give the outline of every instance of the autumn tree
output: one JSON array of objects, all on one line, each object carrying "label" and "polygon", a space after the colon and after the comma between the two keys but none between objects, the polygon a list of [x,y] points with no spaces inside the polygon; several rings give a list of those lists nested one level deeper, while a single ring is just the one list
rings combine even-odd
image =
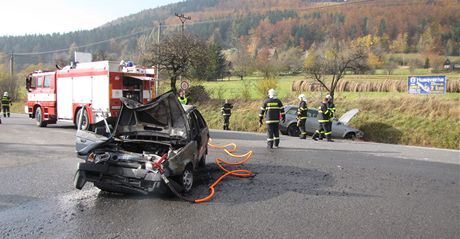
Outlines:
[{"label": "autumn tree", "polygon": [[252,57],[250,55],[245,46],[241,44],[235,52],[230,58],[229,60],[231,61],[232,67],[232,73],[234,76],[238,76],[242,81],[245,76],[246,76],[252,72],[254,68],[254,61]]},{"label": "autumn tree", "polygon": [[346,75],[347,71],[359,69],[365,67],[368,54],[365,48],[361,46],[356,46],[348,47],[341,43],[335,42],[331,44],[324,44],[319,47],[314,49],[310,49],[309,54],[305,61],[305,72],[307,77],[315,80],[326,89],[333,98],[335,90],[340,80]]},{"label": "autumn tree", "polygon": [[[179,34],[181,33],[176,33],[164,37],[159,44],[154,44],[153,46],[144,58],[144,64],[149,65],[160,65],[160,70],[164,70],[168,72],[170,77],[170,87],[173,92],[177,92],[176,83],[177,79],[181,76],[187,76],[191,67],[193,67],[202,64],[202,62],[207,60],[206,55],[206,43],[190,33]],[[160,48],[159,55],[157,52],[159,47]]]}]

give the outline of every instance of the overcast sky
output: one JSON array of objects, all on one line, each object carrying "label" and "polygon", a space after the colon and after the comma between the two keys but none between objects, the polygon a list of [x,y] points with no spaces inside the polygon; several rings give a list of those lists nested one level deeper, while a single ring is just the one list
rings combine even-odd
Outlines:
[{"label": "overcast sky", "polygon": [[175,2],[179,2],[182,0],[84,0],[5,0],[1,2],[0,13],[0,36],[9,35],[42,34],[58,32],[67,32],[79,30],[87,30],[95,28],[112,20],[135,13],[145,9],[153,8]]}]

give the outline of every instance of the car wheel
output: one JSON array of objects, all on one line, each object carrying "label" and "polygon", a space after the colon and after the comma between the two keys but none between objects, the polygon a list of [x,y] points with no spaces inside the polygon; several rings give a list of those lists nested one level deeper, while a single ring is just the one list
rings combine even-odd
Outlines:
[{"label": "car wheel", "polygon": [[46,127],[47,125],[48,124],[44,121],[43,117],[43,113],[41,108],[40,106],[36,108],[35,115],[36,123],[38,127]]},{"label": "car wheel", "polygon": [[75,188],[76,188],[80,190],[82,189],[86,182],[86,173],[79,170],[77,170],[74,177],[74,184]]},{"label": "car wheel", "polygon": [[201,167],[205,167],[206,163],[206,155],[205,153],[199,161],[198,166]]},{"label": "car wheel", "polygon": [[350,132],[345,135],[345,139],[354,140],[356,140],[356,134],[354,132]]},{"label": "car wheel", "polygon": [[191,164],[188,164],[185,168],[180,178],[182,187],[183,185],[184,190],[186,193],[190,191],[192,189],[194,181],[193,169]]},{"label": "car wheel", "polygon": [[88,114],[86,110],[79,109],[76,115],[76,119],[75,124],[76,128],[78,128],[78,124],[79,122],[80,116],[82,113],[83,112],[81,128],[81,130],[89,130],[90,127]]},{"label": "car wheel", "polygon": [[289,136],[291,136],[298,137],[300,134],[300,129],[296,126],[298,125],[293,124],[289,125],[289,126],[287,130]]}]

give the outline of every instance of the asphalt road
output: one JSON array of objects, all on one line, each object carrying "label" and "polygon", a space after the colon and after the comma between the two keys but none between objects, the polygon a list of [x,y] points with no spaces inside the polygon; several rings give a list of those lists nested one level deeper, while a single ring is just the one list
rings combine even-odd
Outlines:
[{"label": "asphalt road", "polygon": [[[37,128],[32,120],[23,115],[14,114],[11,118],[2,118],[3,122],[0,126],[0,238],[7,238],[358,238],[458,238],[460,231],[460,151],[446,150],[360,142],[339,141],[332,143],[282,137],[281,148],[268,151],[265,146],[266,138],[263,134],[211,131],[215,144],[234,142],[239,146],[239,153],[254,149],[254,158],[244,167],[255,172],[257,176],[251,179],[227,178],[217,188],[217,194],[211,202],[202,204],[192,204],[175,199],[158,196],[127,196],[103,193],[88,183],[82,191],[73,188],[73,178],[78,160],[74,151],[74,139],[75,131],[70,124],[52,125],[46,128]],[[200,184],[196,187],[192,196],[201,197],[207,194],[207,186],[222,174],[212,162],[213,158],[224,155],[220,150],[210,149],[207,167],[208,171],[202,174]]]}]

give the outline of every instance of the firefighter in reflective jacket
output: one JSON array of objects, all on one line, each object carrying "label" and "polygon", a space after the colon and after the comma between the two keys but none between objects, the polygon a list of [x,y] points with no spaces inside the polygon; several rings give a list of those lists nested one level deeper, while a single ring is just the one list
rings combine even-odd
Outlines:
[{"label": "firefighter in reflective jacket", "polygon": [[268,92],[268,98],[264,101],[259,113],[259,122],[261,126],[263,123],[263,118],[265,113],[266,117],[267,131],[268,136],[267,141],[267,148],[273,148],[273,146],[278,147],[280,142],[279,133],[279,126],[280,118],[284,123],[285,117],[284,108],[282,102],[276,97],[276,93],[274,89],[270,89]]},{"label": "firefighter in reflective jacket", "polygon": [[[333,142],[332,138],[331,140],[332,130],[332,122],[334,118],[334,115],[336,110],[335,106],[333,102],[333,98],[329,95],[325,96],[328,97],[327,112],[328,112],[329,120],[326,124],[327,125],[326,128],[329,129],[329,132],[325,132],[326,136],[326,138],[329,140],[327,141]],[[329,134],[329,138],[328,136]]]},{"label": "firefighter in reflective jacket", "polygon": [[319,139],[322,140],[324,136],[326,137],[328,141],[332,142],[331,135],[332,134],[331,130],[331,126],[329,123],[331,119],[330,117],[330,113],[328,109],[328,104],[331,99],[330,95],[327,95],[323,100],[318,110],[318,119],[319,127],[316,131],[312,138],[316,141]]},{"label": "firefighter in reflective jacket", "polygon": [[1,100],[1,102],[3,114],[4,117],[10,117],[10,105],[12,105],[11,101],[8,95],[8,92],[4,92],[3,96]]},{"label": "firefighter in reflective jacket", "polygon": [[229,104],[227,98],[221,109],[221,111],[223,118],[224,122],[223,125],[223,129],[226,130],[230,130],[229,127],[229,121],[231,114],[231,110],[233,107],[233,106],[230,102]]},{"label": "firefighter in reflective jacket", "polygon": [[301,133],[300,134],[300,139],[306,139],[307,132],[306,131],[306,122],[308,109],[307,106],[307,100],[304,94],[302,94],[298,96],[298,98],[300,101],[299,106],[297,112],[297,125],[299,128]]}]

